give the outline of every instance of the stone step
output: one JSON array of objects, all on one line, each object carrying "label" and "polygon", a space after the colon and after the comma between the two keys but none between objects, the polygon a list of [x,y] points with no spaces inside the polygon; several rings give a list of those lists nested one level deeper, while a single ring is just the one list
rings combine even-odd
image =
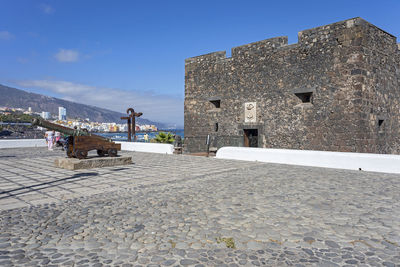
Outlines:
[{"label": "stone step", "polygon": [[85,159],[80,160],[76,158],[59,158],[55,159],[55,166],[61,168],[72,170],[85,169],[105,167],[124,165],[132,164],[132,156],[119,156],[117,157],[96,157]]}]

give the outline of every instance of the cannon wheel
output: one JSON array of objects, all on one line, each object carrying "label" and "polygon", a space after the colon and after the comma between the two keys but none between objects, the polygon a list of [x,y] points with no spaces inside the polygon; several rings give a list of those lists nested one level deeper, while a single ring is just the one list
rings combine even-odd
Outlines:
[{"label": "cannon wheel", "polygon": [[83,159],[87,157],[88,153],[87,151],[83,150],[76,150],[75,152],[75,156],[79,159]]},{"label": "cannon wheel", "polygon": [[72,151],[68,148],[67,149],[66,153],[68,158],[73,158],[74,156]]},{"label": "cannon wheel", "polygon": [[103,157],[105,156],[106,152],[104,150],[98,149],[97,152],[98,156]]},{"label": "cannon wheel", "polygon": [[117,150],[113,148],[110,148],[108,151],[109,156],[112,157],[116,157],[117,155]]}]

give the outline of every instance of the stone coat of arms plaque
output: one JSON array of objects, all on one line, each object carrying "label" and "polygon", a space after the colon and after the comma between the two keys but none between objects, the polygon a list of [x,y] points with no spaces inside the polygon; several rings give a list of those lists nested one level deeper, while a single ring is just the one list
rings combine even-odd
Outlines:
[{"label": "stone coat of arms plaque", "polygon": [[256,102],[246,102],[245,105],[245,113],[244,111],[245,119],[245,123],[251,123],[256,122]]}]

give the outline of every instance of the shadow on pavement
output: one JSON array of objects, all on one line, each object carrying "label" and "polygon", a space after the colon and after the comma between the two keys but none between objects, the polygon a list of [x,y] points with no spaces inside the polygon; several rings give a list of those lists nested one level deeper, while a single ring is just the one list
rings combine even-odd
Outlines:
[{"label": "shadow on pavement", "polygon": [[[16,196],[19,195],[28,193],[34,191],[39,191],[40,194],[40,190],[52,187],[59,186],[59,185],[67,183],[76,181],[76,179],[83,180],[85,180],[95,176],[96,176],[100,175],[97,173],[89,172],[87,173],[78,173],[73,175],[69,177],[64,178],[48,182],[45,182],[28,186],[25,186],[5,191],[0,191],[0,195],[8,194],[9,195],[0,197],[0,200],[3,199]],[[22,190],[28,190],[22,192],[17,192]],[[43,187],[41,188],[37,188],[39,187]],[[16,192],[18,193],[12,193]]]}]

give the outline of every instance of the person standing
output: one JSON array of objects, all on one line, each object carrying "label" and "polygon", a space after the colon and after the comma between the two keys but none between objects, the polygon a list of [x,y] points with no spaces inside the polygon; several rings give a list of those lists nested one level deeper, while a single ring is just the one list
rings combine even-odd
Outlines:
[{"label": "person standing", "polygon": [[55,133],[54,131],[47,131],[46,134],[45,134],[48,147],[48,150],[53,150],[53,146],[55,135],[54,137]]},{"label": "person standing", "polygon": [[47,136],[48,138],[48,131],[46,131],[44,135],[45,141],[46,141],[46,145],[48,145]]},{"label": "person standing", "polygon": [[147,133],[144,135],[144,141],[147,142],[148,142],[149,136]]},{"label": "person standing", "polygon": [[56,143],[60,140],[61,136],[60,132],[56,131],[54,137],[55,135],[55,143]]},{"label": "person standing", "polygon": [[182,139],[180,135],[176,134],[174,138],[175,140],[175,146],[178,147],[182,147]]}]

